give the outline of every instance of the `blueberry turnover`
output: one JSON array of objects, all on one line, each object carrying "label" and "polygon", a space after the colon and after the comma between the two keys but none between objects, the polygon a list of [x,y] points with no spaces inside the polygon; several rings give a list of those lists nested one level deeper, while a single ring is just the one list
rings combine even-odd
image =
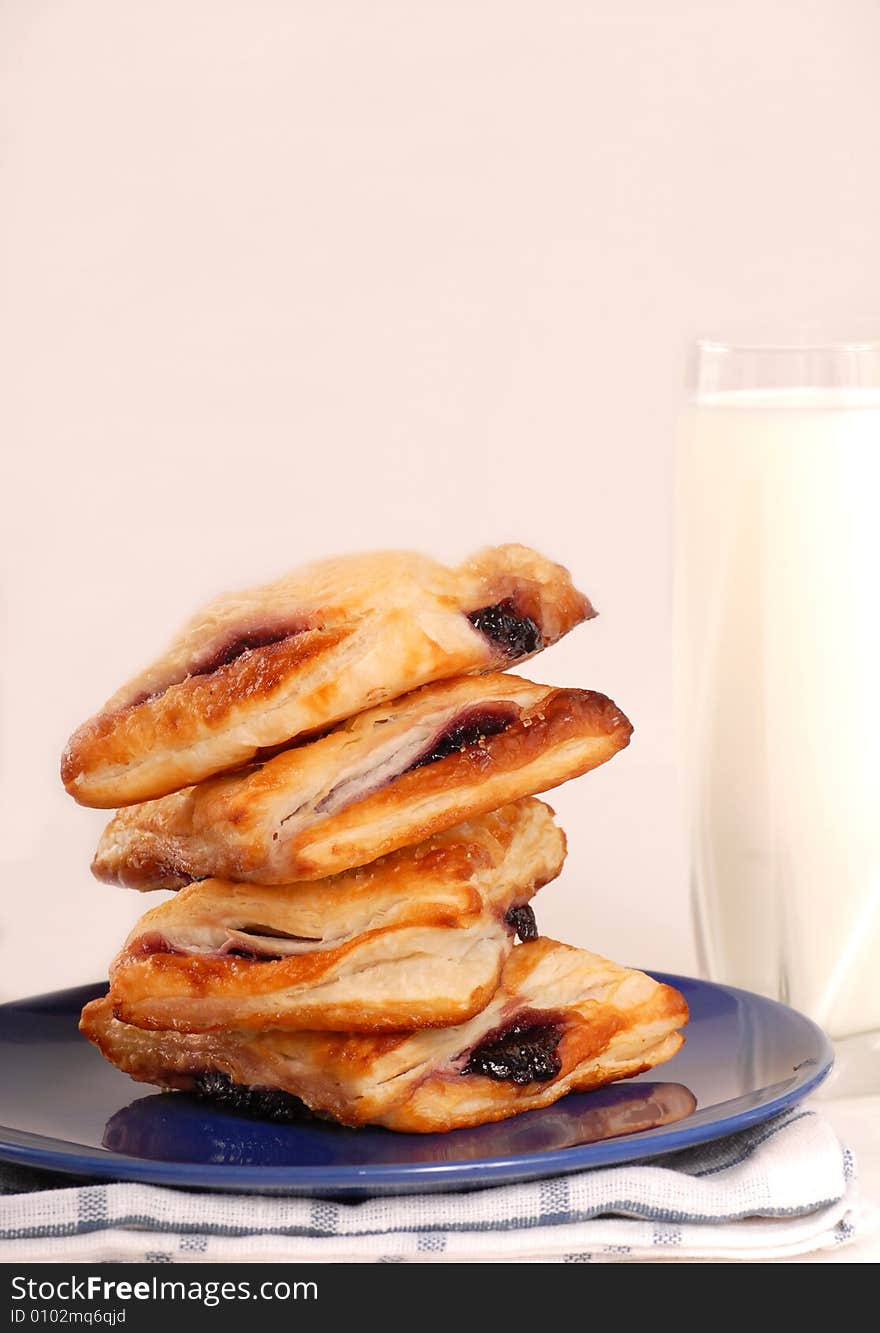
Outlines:
[{"label": "blueberry turnover", "polygon": [[391,1031],[461,1023],[484,1007],[496,991],[503,965],[518,933],[528,939],[536,933],[530,901],[539,888],[560,873],[566,842],[547,805],[529,798],[324,882],[269,888],[210,879],[193,884],[145,915],[132,931],[110,972],[114,1016],[142,1028],[199,1032],[272,1028],[347,1030],[352,1032]]},{"label": "blueberry turnover", "polygon": [[198,1034],[142,1029],[115,1018],[112,996],[91,1002],[84,1011],[80,1028],[111,1062],[138,1080],[209,1096],[241,1110],[270,1103],[274,1117],[283,1113],[284,1100],[350,1126],[372,1123],[407,1132],[439,1132],[496,1121],[553,1103],[570,1091],[583,1091],[646,1071],[671,1058],[682,1044],[688,1009],[680,993],[642,973],[620,966],[594,954],[543,938],[512,950],[496,993],[482,1011],[459,1026],[373,1036],[311,1031],[222,1031]]},{"label": "blueberry turnover", "polygon": [[217,600],[194,618],[160,660],[123,688],[72,736],[62,761],[63,784],[82,805],[118,808],[101,837],[92,868],[101,880],[145,890],[177,891],[138,921],[110,968],[110,993],[84,1007],[80,1029],[113,1064],[139,1081],[209,1099],[230,1111],[279,1121],[314,1115],[351,1127],[372,1124],[412,1134],[466,1129],[551,1106],[565,1096],[636,1075],[669,1060],[681,1046],[689,1012],[679,992],[647,975],[540,935],[532,900],[562,869],[566,841],[549,808],[534,797],[609,761],[630,743],[632,725],[613,701],[594,690],[539,685],[510,672],[595,613],[564,569],[524,545],[486,548],[455,570],[407,551],[362,554],[321,561],[267,586]]},{"label": "blueberry turnover", "polygon": [[175,888],[207,875],[269,885],[333,875],[527,795],[549,789],[607,761],[628,744],[632,725],[606,696],[587,690],[552,688],[506,674],[491,674],[432,685],[359,715],[318,740],[288,750],[237,774],[220,776],[154,801],[119,810],[102,836],[92,869],[99,878],[141,889]]},{"label": "blueberry turnover", "polygon": [[107,808],[155,798],[252,761],[260,752],[320,731],[373,705],[433,681],[503,669],[534,655],[594,613],[589,601],[575,589],[566,570],[523,545],[486,548],[455,570],[411,552],[384,552],[338,557],[310,565],[263,587],[219,598],[196,615],[159,659],[121,689],[71,737],[62,760],[63,785],[83,805]]}]

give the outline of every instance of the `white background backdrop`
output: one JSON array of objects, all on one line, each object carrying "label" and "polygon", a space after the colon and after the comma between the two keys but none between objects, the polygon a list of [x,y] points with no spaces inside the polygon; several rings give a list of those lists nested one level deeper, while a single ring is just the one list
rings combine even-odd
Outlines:
[{"label": "white background backdrop", "polygon": [[5,0],[0,7],[1,220],[6,278],[2,328],[3,539],[0,998],[96,978],[147,900],[93,882],[87,867],[104,817],[78,808],[61,791],[56,768],[67,733],[150,657],[202,597],[338,549],[407,545],[456,559],[483,543],[521,538],[569,564],[603,615],[530,667],[535,677],[612,693],[637,725],[627,755],[553,796],[572,848],[564,877],[539,900],[543,930],[636,963],[688,970],[694,966],[676,778],[672,689],[671,552],[674,427],[688,337],[700,332],[776,327],[803,316],[841,327],[880,311],[880,98],[877,91],[880,8],[873,0],[553,0],[369,0]]}]

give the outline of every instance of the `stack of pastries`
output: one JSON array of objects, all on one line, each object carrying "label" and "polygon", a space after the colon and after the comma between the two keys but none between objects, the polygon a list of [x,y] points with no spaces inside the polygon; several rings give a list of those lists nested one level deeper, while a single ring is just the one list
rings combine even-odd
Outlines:
[{"label": "stack of pastries", "polygon": [[637,971],[539,935],[531,901],[562,870],[566,838],[536,795],[604,763],[628,744],[632,726],[612,701],[590,690],[549,687],[506,673],[596,614],[564,569],[522,545],[486,549],[455,570],[408,551],[364,554],[320,561],[261,588],[217,599],[197,615],[157,661],[119,691],[68,743],[61,766],[65,787],[84,806],[119,807],[101,838],[92,868],[99,879],[139,889],[177,891],[141,917],[111,967],[109,994],[85,1006],[80,1028],[109,1060],[138,1080],[193,1093],[278,1120],[309,1110],[346,1125],[378,1124],[407,1132],[443,1131],[498,1120],[654,1067],[679,1049],[688,1012],[681,994]]}]

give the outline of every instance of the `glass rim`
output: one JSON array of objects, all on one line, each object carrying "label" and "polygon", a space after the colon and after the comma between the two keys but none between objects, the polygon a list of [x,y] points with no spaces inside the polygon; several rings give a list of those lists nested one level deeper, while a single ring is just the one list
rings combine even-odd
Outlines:
[{"label": "glass rim", "polygon": [[776,330],[750,341],[731,330],[731,338],[701,337],[694,341],[688,367],[687,382],[689,389],[697,398],[727,392],[815,388],[853,389],[877,391],[880,387],[880,327],[859,329],[860,320],[855,320],[856,327],[842,328],[850,336],[822,336],[822,330],[792,321],[791,340],[773,336]]},{"label": "glass rim", "polygon": [[832,353],[837,352],[872,352],[880,350],[880,326],[875,336],[856,336],[844,338],[820,338],[809,335],[799,339],[794,335],[789,339],[760,339],[701,337],[692,340],[695,350],[715,355],[727,353],[749,353],[800,354],[814,352]]}]

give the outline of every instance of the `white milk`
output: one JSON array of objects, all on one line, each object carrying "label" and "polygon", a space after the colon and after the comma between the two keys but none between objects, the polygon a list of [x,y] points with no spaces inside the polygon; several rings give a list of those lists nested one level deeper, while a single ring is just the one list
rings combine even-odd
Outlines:
[{"label": "white milk", "polygon": [[706,963],[711,976],[786,999],[821,1023],[834,1038],[880,1028],[880,391],[801,389],[706,395],[684,413],[681,446],[679,588],[681,708],[692,824],[692,864]]}]

